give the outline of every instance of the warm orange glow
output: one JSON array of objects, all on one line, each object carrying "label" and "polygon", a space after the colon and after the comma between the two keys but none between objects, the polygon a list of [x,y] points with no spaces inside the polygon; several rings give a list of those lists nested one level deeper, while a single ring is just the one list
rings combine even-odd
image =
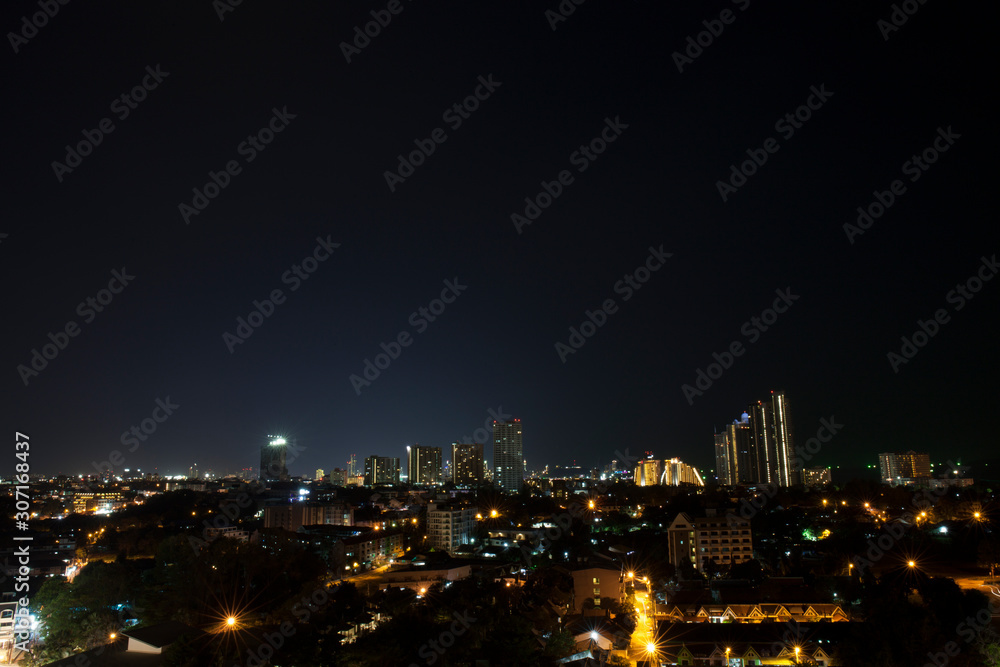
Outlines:
[{"label": "warm orange glow", "polygon": [[909,561],[908,562],[908,566],[912,568],[913,566],[914,568],[916,564],[915,561],[911,560]]},{"label": "warm orange glow", "polygon": [[493,518],[497,517],[499,514],[497,510],[493,509],[492,511],[491,509],[490,516]]},{"label": "warm orange glow", "polygon": [[656,652],[656,645],[651,642],[647,644],[646,648],[647,652],[652,654]]},{"label": "warm orange glow", "polygon": [[111,640],[115,640],[117,635],[115,635],[117,634],[113,632],[111,633],[110,634],[110,638]]}]

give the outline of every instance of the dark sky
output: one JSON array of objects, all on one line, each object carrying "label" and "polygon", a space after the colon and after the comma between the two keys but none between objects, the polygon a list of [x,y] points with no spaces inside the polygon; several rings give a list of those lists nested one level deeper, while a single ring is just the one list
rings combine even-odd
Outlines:
[{"label": "dark sky", "polygon": [[[587,0],[553,30],[545,13],[558,2],[452,3],[401,0],[402,10],[347,62],[342,46],[387,3],[245,2],[220,18],[213,2],[68,3],[35,31],[21,24],[39,5],[22,0],[3,5],[2,28],[34,36],[5,43],[2,242],[5,378],[0,409],[5,430],[31,435],[33,471],[85,473],[120,449],[126,467],[180,474],[193,462],[221,473],[257,465],[257,449],[269,432],[291,434],[304,449],[290,467],[293,474],[343,467],[350,453],[403,456],[406,442],[443,446],[476,432],[498,410],[522,419],[528,468],[559,464],[604,465],[626,448],[712,467],[712,432],[774,389],[786,391],[800,444],[832,415],[843,427],[809,464],[863,467],[884,449],[928,449],[935,460],[982,457],[995,451],[998,355],[995,330],[1000,281],[991,281],[959,310],[946,296],[997,252],[995,62],[996,22],[980,2],[927,2],[885,39],[877,23],[893,14],[892,3],[675,3]],[[949,319],[897,374],[886,357],[940,308]],[[736,340],[746,351],[691,405],[681,390]],[[843,228],[898,178],[906,190],[853,244]],[[609,298],[617,310],[564,364],[555,347]],[[447,138],[392,192],[383,175],[439,127]],[[349,380],[403,331],[413,340],[359,396]],[[286,300],[231,353],[223,337],[277,288]],[[233,159],[241,171],[187,224],[178,209]],[[565,169],[573,179],[532,224],[517,230],[511,218]],[[779,148],[724,202],[717,185],[770,138]],[[26,386],[19,369],[72,321],[79,330]],[[629,300],[615,285],[661,247],[672,255]],[[298,288],[281,277],[316,249],[318,236],[340,245]],[[145,441],[127,448],[119,437],[168,399],[177,406]],[[70,173],[52,166],[107,118],[114,127]],[[767,331],[751,335],[744,324],[770,307],[779,288],[798,297]],[[134,277],[99,314],[77,308],[123,269]],[[466,287],[425,330],[410,314],[429,305],[454,279]],[[252,160],[240,144],[270,123],[276,109],[294,116]],[[932,145],[940,129],[952,142],[914,182],[903,164]],[[498,83],[458,127],[443,113],[476,92],[480,76]],[[593,161],[572,154],[607,128],[617,118],[620,134]],[[702,31],[724,30],[679,72],[676,59]],[[132,110],[115,101],[145,79],[153,87]],[[775,123],[811,100],[798,129]],[[0,472],[9,476],[15,462],[11,445]]]}]

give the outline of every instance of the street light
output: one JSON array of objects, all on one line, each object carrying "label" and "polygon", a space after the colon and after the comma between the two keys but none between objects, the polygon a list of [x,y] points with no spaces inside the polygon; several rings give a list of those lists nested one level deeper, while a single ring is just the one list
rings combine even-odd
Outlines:
[{"label": "street light", "polygon": [[909,560],[908,563],[907,563],[910,568],[914,568],[916,565],[915,561],[911,560]]}]

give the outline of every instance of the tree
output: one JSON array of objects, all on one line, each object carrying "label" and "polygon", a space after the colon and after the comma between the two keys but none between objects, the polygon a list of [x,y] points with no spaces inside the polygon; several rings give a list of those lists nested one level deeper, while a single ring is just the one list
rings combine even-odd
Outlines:
[{"label": "tree", "polygon": [[980,542],[977,552],[977,562],[980,567],[989,568],[991,579],[995,577],[996,569],[1000,564],[1000,541],[993,537],[991,537]]},{"label": "tree", "polygon": [[575,649],[575,643],[572,635],[563,628],[552,633],[545,647],[545,655],[556,659],[565,657],[572,654]]}]

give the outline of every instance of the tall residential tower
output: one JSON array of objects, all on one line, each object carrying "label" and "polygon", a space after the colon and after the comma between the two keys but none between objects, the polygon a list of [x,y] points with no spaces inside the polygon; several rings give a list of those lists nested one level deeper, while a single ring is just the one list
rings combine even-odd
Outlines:
[{"label": "tall residential tower", "polygon": [[503,490],[509,493],[516,493],[520,491],[524,475],[524,464],[522,440],[522,427],[520,419],[515,419],[504,421],[493,421],[493,443],[494,483]]}]

